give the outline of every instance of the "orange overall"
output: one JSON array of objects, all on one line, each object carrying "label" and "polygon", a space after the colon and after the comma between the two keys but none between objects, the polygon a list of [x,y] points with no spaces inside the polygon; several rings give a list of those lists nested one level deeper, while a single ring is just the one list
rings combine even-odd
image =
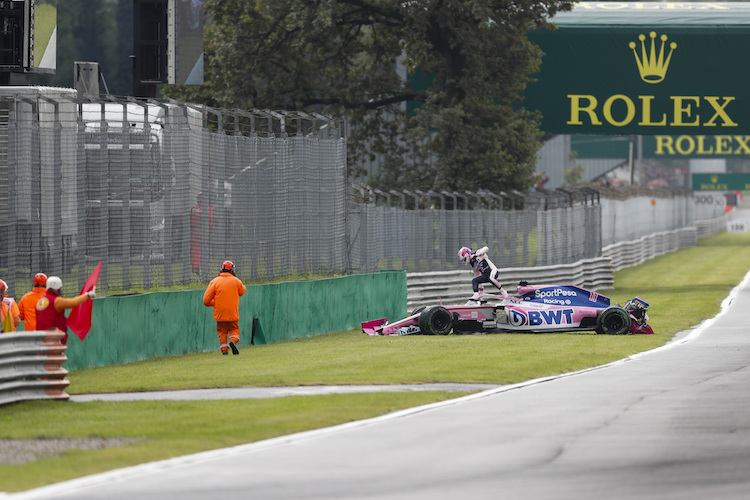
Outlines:
[{"label": "orange overall", "polygon": [[14,313],[14,306],[15,302],[4,296],[0,301],[0,324],[2,324],[2,328],[0,329],[0,333],[5,333],[15,331],[16,326],[20,323],[20,319]]},{"label": "orange overall", "polygon": [[18,303],[20,314],[20,319],[24,321],[24,331],[32,331],[36,330],[36,307],[37,303],[46,293],[46,289],[43,287],[34,287],[31,291],[23,295]]},{"label": "orange overall", "polygon": [[217,331],[220,341],[220,348],[223,354],[229,351],[229,342],[238,343],[240,338],[240,333],[238,325],[239,317],[239,299],[246,291],[246,287],[239,278],[228,272],[222,272],[210,282],[204,294],[203,301],[205,306],[214,308],[213,315],[214,319],[217,323]]}]

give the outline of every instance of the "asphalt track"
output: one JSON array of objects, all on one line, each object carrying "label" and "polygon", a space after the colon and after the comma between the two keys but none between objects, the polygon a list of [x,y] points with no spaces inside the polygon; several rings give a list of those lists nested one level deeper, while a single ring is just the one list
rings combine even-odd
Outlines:
[{"label": "asphalt track", "polygon": [[104,473],[12,495],[6,498],[137,499],[246,499],[498,499],[750,499],[750,272],[726,300],[720,315],[681,335],[664,347],[605,366],[568,375],[489,389],[471,396],[399,412],[368,420]]}]

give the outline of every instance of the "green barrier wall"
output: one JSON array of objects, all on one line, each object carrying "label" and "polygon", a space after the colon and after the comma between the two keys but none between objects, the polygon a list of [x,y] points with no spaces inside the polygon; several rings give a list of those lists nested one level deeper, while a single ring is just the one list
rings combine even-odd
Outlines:
[{"label": "green barrier wall", "polygon": [[[327,279],[249,286],[245,295],[240,300],[240,346],[250,345],[253,328],[255,323],[254,344],[263,344],[359,328],[361,322],[382,317],[396,320],[406,316],[407,291],[405,271],[384,271],[384,272]],[[125,296],[95,298],[92,319],[92,328],[84,342],[69,332],[66,370],[131,362],[155,357],[216,350],[219,354],[219,342],[213,317],[213,309],[204,306],[202,300],[204,289],[188,291],[159,292]]]}]

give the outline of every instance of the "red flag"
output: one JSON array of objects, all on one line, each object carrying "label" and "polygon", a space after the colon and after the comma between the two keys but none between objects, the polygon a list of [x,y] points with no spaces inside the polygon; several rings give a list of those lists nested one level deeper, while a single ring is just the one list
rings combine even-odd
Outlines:
[{"label": "red flag", "polygon": [[[71,309],[68,319],[68,327],[83,341],[91,328],[91,321],[93,305],[92,300],[86,300],[85,302]],[[100,261],[85,283],[80,293],[82,294],[92,290],[96,286],[100,272],[102,262]]]}]

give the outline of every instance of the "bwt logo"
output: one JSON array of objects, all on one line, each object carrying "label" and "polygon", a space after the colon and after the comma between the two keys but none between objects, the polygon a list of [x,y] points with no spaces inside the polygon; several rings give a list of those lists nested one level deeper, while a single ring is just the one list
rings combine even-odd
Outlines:
[{"label": "bwt logo", "polygon": [[509,310],[508,320],[509,324],[513,326],[518,327],[528,324],[528,318],[523,312],[515,310]]},{"label": "bwt logo", "polygon": [[535,294],[537,298],[544,298],[564,296],[577,296],[575,291],[559,289],[555,289],[551,291],[545,291],[537,290]]},{"label": "bwt logo", "polygon": [[527,325],[531,326],[548,325],[555,325],[568,324],[572,323],[573,309],[562,309],[541,311],[531,311],[525,312],[513,309],[509,311],[508,320],[509,324],[516,327],[519,327]]}]

